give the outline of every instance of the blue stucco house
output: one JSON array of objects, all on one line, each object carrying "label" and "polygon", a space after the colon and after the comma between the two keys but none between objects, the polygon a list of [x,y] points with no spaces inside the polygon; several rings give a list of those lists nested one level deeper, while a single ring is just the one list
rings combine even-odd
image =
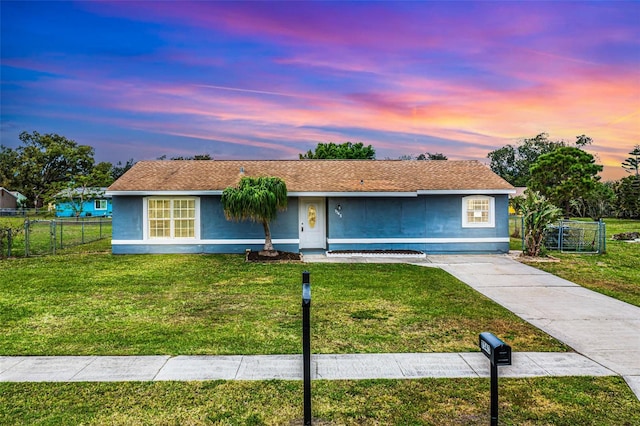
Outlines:
[{"label": "blue stucco house", "polygon": [[55,198],[55,217],[111,217],[113,209],[111,196],[106,194],[106,188],[90,187],[92,188],[77,188],[70,190],[64,190],[58,193]]},{"label": "blue stucco house", "polygon": [[508,196],[516,189],[478,161],[326,160],[220,161],[140,161],[107,189],[113,201],[112,251],[116,254],[137,253],[244,253],[246,249],[260,250],[264,243],[264,231],[259,223],[226,221],[221,203],[221,194],[226,187],[236,185],[241,176],[276,176],[284,179],[288,189],[288,208],[270,225],[275,249],[295,252],[309,250],[416,250],[428,253],[503,253],[509,251]]}]

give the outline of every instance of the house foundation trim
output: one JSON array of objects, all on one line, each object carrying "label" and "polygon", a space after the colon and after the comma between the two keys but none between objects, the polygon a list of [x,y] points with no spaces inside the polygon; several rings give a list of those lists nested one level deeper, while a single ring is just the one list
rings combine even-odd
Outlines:
[{"label": "house foundation trim", "polygon": [[[173,245],[177,244],[186,245],[240,245],[259,244],[263,245],[266,241],[263,239],[192,239],[188,240],[168,239],[161,239],[155,240],[112,240],[112,245]],[[299,244],[299,239],[272,239],[272,244]]]},{"label": "house foundation trim", "polygon": [[477,238],[343,238],[330,238],[326,241],[330,244],[413,244],[432,244],[455,243],[510,243],[510,237],[479,237]]}]

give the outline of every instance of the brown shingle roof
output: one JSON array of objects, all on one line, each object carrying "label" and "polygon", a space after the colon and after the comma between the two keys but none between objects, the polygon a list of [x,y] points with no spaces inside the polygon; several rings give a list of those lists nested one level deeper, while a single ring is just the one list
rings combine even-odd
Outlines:
[{"label": "brown shingle roof", "polygon": [[247,176],[277,176],[284,180],[289,192],[411,192],[422,190],[514,190],[512,186],[478,161],[454,161],[448,160],[432,161],[372,160],[269,160],[265,161],[249,160],[173,161],[140,161],[107,189],[111,191],[218,191],[237,184],[240,178],[241,167]]}]

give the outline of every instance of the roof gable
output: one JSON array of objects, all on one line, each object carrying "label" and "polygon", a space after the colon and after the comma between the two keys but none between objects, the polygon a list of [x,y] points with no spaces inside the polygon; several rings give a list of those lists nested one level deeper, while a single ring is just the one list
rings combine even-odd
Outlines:
[{"label": "roof gable", "polygon": [[476,161],[463,161],[441,160],[432,161],[400,160],[246,160],[173,161],[142,161],[137,163],[108,188],[109,192],[147,192],[221,191],[230,186],[235,186],[242,175],[253,176],[277,176],[285,181],[289,193],[348,193],[353,192],[388,193],[428,191],[488,191],[512,192],[514,188],[484,165]]}]

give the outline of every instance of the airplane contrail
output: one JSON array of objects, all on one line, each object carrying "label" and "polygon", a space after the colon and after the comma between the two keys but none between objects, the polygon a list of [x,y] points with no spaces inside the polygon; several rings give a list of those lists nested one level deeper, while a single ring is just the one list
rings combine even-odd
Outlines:
[{"label": "airplane contrail", "polygon": [[220,90],[233,91],[249,93],[263,94],[267,95],[289,97],[295,98],[318,99],[324,99],[322,98],[312,96],[295,94],[269,91],[261,90],[247,89],[232,87],[202,84],[198,84],[197,87],[201,87]]}]

